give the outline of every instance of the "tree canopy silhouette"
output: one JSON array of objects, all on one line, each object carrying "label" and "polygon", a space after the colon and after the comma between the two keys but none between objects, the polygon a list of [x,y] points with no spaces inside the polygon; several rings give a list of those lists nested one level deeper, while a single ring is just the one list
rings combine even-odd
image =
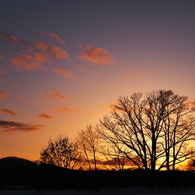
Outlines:
[{"label": "tree canopy silhouette", "polygon": [[78,147],[77,147],[76,143],[70,141],[68,137],[59,136],[58,138],[54,140],[50,139],[46,148],[42,149],[40,153],[40,158],[41,162],[48,164],[50,164],[66,168],[73,169],[77,166],[80,161],[80,155],[78,151]]},{"label": "tree canopy silhouette", "polygon": [[142,169],[155,171],[164,168],[168,170],[175,170],[177,164],[182,162],[194,156],[193,148],[191,148],[189,144],[195,140],[195,111],[187,102],[187,97],[176,95],[172,90],[157,90],[146,93],[145,96],[141,93],[134,93],[129,97],[127,96],[119,97],[117,104],[114,105],[114,111],[109,115],[104,116],[97,127],[97,131],[110,147],[111,148],[116,148],[120,153],[124,155],[139,168]]}]

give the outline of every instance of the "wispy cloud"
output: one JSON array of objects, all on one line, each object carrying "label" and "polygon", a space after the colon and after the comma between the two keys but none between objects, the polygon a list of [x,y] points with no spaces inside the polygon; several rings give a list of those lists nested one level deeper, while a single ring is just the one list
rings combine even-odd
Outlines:
[{"label": "wispy cloud", "polygon": [[15,132],[21,131],[24,132],[29,132],[42,130],[40,129],[45,126],[42,125],[32,124],[30,124],[24,123],[11,121],[7,121],[1,120],[0,123],[0,132],[6,132],[4,133]]},{"label": "wispy cloud", "polygon": [[0,31],[0,40],[4,42],[14,43],[25,44],[26,44],[26,40],[22,38],[21,38],[18,36],[13,36],[8,33],[4,31]]},{"label": "wispy cloud", "polygon": [[67,78],[71,79],[75,79],[78,78],[74,76],[71,71],[67,70],[63,68],[58,68],[53,71]]},{"label": "wispy cloud", "polygon": [[0,101],[3,100],[4,100],[9,96],[8,93],[4,92],[5,91],[0,91]]},{"label": "wispy cloud", "polygon": [[61,107],[53,107],[49,106],[49,109],[56,113],[62,113],[66,112],[75,113],[80,113],[81,111],[81,110],[73,108]]},{"label": "wispy cloud", "polygon": [[57,42],[61,44],[65,44],[65,42],[60,36],[55,33],[48,33],[49,37],[51,38]]},{"label": "wispy cloud", "polygon": [[52,61],[43,54],[38,52],[37,52],[33,54],[35,55],[34,56],[24,55],[20,55],[19,57],[15,57],[11,58],[11,62],[15,65],[15,68],[19,70],[23,69],[30,70],[35,69],[44,68],[42,64],[42,63],[46,63],[46,62],[48,63]]},{"label": "wispy cloud", "polygon": [[53,101],[66,100],[70,99],[68,97],[62,94],[58,91],[48,91],[48,95],[50,100]]},{"label": "wispy cloud", "polygon": [[49,37],[59,43],[64,45],[65,43],[65,42],[60,36],[55,33],[49,32],[38,32],[39,35]]},{"label": "wispy cloud", "polygon": [[5,114],[13,115],[17,115],[17,114],[14,110],[6,109],[1,109],[1,112]]},{"label": "wispy cloud", "polygon": [[40,41],[36,41],[38,42],[35,42],[35,47],[41,51],[43,51],[47,53],[49,55],[56,58],[60,58],[69,59],[69,55],[66,51],[59,47],[55,45],[49,45],[44,43]]},{"label": "wispy cloud", "polygon": [[102,111],[94,112],[93,112],[89,110],[83,109],[74,108],[64,107],[57,107],[49,106],[48,108],[53,112],[57,114],[64,113],[79,113],[86,114],[92,116],[96,116],[102,114]]},{"label": "wispy cloud", "polygon": [[40,116],[38,117],[45,119],[52,119],[54,118],[49,115],[44,113],[41,113],[37,115]]},{"label": "wispy cloud", "polygon": [[87,45],[81,49],[81,53],[78,57],[79,59],[84,61],[88,61],[94,64],[103,66],[105,65],[109,65],[113,64],[113,59],[112,57],[106,49],[101,48],[93,47],[89,45]]}]

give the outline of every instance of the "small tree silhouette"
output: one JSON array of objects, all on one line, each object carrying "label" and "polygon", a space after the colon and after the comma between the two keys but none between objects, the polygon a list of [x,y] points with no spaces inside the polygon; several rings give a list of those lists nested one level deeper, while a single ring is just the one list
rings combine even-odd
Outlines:
[{"label": "small tree silhouette", "polygon": [[81,153],[82,160],[88,170],[97,170],[98,168],[98,149],[100,142],[99,134],[96,132],[92,126],[93,125],[90,125],[85,128],[87,129],[81,130],[79,133],[78,131],[78,135],[76,139],[77,145],[78,143],[79,150]]},{"label": "small tree silhouette", "polygon": [[40,153],[40,159],[42,163],[50,164],[66,168],[74,169],[80,162],[80,155],[78,151],[78,147],[77,147],[76,143],[70,142],[69,138],[68,137],[58,136],[56,140],[52,140],[51,137],[49,140],[46,148],[42,149]]}]

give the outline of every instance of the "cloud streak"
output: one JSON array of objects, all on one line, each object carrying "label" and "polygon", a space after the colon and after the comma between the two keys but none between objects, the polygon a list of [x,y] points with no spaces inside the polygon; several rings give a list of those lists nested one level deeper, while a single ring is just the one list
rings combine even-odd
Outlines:
[{"label": "cloud streak", "polygon": [[61,107],[59,108],[55,107],[51,107],[50,105],[49,109],[56,113],[66,113],[64,112],[73,113],[80,113],[81,111],[81,110],[73,108]]},{"label": "cloud streak", "polygon": [[7,109],[1,109],[1,112],[5,114],[13,115],[17,115],[17,113],[15,111]]},{"label": "cloud streak", "polygon": [[0,91],[0,101],[3,100],[7,99],[8,95],[9,97],[8,93],[4,92],[5,91]]},{"label": "cloud streak", "polygon": [[11,121],[7,121],[1,120],[0,123],[0,132],[8,133],[13,132],[27,132],[40,131],[43,126],[43,125],[30,124],[18,122]]},{"label": "cloud streak", "polygon": [[62,94],[58,91],[49,91],[48,94],[51,101],[67,100],[70,99],[68,97]]},{"label": "cloud streak", "polygon": [[81,60],[90,62],[94,64],[103,66],[108,65],[112,65],[113,63],[113,59],[112,57],[106,49],[101,48],[93,47],[89,45],[87,45],[81,49],[81,54],[77,57]]},{"label": "cloud streak", "polygon": [[41,113],[37,115],[40,116],[38,117],[45,119],[52,119],[54,118],[49,115],[44,113]]}]

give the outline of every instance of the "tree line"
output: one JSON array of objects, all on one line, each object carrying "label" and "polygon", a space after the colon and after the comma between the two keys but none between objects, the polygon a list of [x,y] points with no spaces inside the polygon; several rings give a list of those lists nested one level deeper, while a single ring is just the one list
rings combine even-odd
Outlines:
[{"label": "tree line", "polygon": [[117,170],[132,169],[139,169],[153,172],[163,170],[177,170],[177,165],[191,158],[191,164],[193,164],[193,160],[195,153],[193,146],[195,139],[195,109],[190,104],[187,97],[178,95],[170,90],[155,90],[145,94],[139,93],[134,93],[129,96],[123,96],[119,97],[110,114],[104,116],[95,126],[89,125],[85,129],[78,132],[75,140],[70,140],[69,136],[60,136],[53,140],[49,139],[46,147],[41,150],[40,155],[40,159],[42,163],[50,164],[70,169],[94,170],[103,169],[113,169]]}]

